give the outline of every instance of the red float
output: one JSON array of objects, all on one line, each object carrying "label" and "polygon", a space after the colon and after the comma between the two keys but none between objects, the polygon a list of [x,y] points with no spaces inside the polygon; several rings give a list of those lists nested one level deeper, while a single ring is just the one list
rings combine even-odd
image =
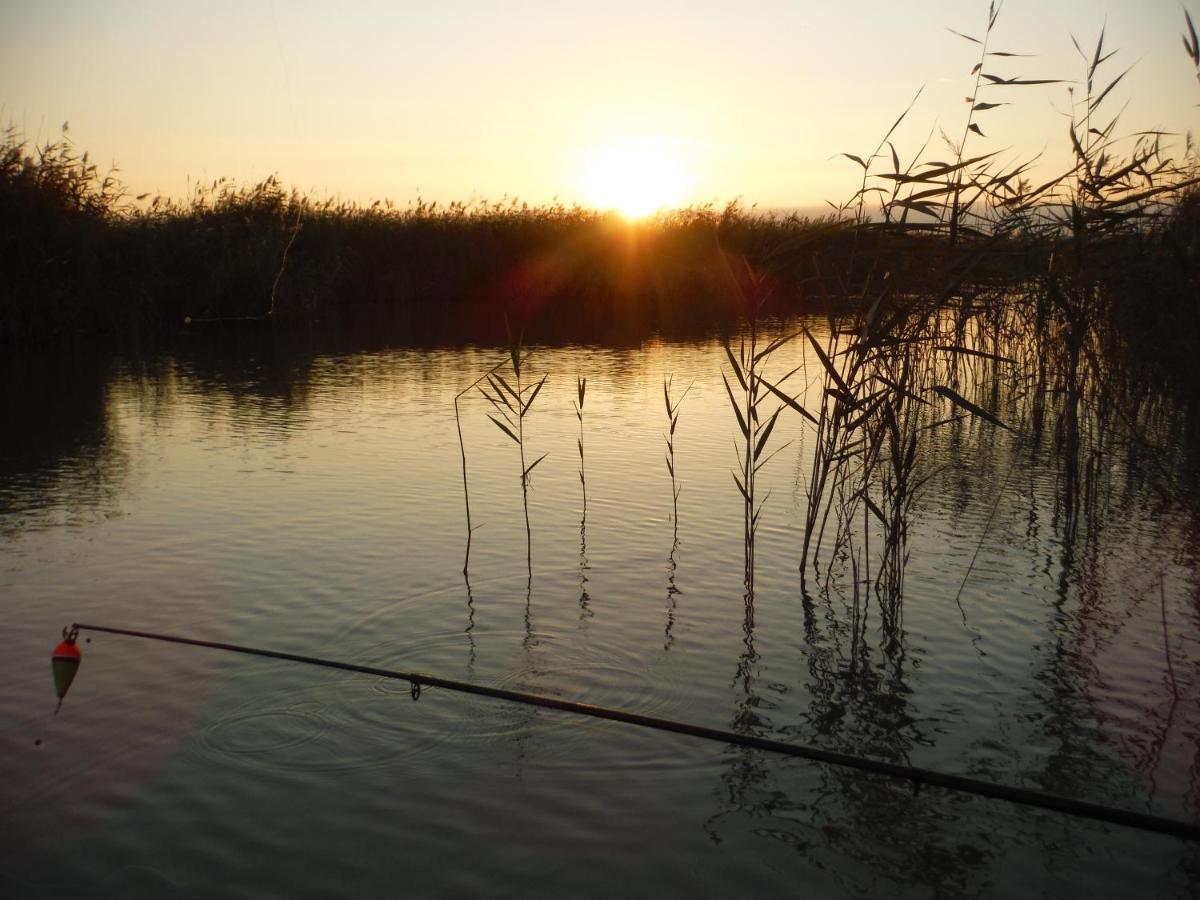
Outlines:
[{"label": "red float", "polygon": [[77,672],[81,662],[81,652],[76,643],[78,632],[77,628],[63,631],[63,640],[53,649],[51,661],[56,693],[60,703],[65,696]]}]

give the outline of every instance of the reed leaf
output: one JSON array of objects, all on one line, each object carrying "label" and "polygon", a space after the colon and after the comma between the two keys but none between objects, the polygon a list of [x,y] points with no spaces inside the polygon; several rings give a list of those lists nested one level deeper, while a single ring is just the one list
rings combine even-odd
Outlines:
[{"label": "reed leaf", "polygon": [[504,400],[504,393],[507,392],[515,400],[519,401],[519,397],[517,393],[502,376],[497,373],[492,377],[503,387],[504,391],[500,391],[497,387],[497,392]]},{"label": "reed leaf", "polygon": [[489,414],[488,417],[498,428],[510,437],[513,441],[519,445],[520,441],[516,434],[505,424],[493,416]]},{"label": "reed leaf", "polygon": [[750,498],[742,482],[736,473],[731,471],[734,482],[743,498],[748,503],[750,502]]},{"label": "reed leaf", "polygon": [[757,462],[760,457],[773,430],[783,407],[779,407],[762,428],[753,452],[753,461]]},{"label": "reed leaf", "polygon": [[772,451],[763,459],[755,464],[753,468],[754,473],[756,473],[766,465],[777,455],[793,443],[789,441]]},{"label": "reed leaf", "polygon": [[942,385],[934,385],[929,389],[949,400],[955,405],[997,426],[1009,431],[1014,431],[993,414],[966,399],[950,388]]},{"label": "reed leaf", "polygon": [[727,342],[723,347],[726,353],[732,369],[743,391],[748,391],[748,385],[743,373],[742,366],[735,357]]},{"label": "reed leaf", "polygon": [[532,471],[541,461],[545,459],[548,453],[545,453],[523,471],[523,476],[527,479],[529,475]]},{"label": "reed leaf", "polygon": [[905,387],[881,374],[875,374],[877,380],[890,387],[895,391],[907,399],[920,404],[927,405],[931,403],[910,391]]},{"label": "reed leaf", "polygon": [[723,371],[722,378],[738,422],[739,426],[744,438],[749,439],[750,430],[734,396],[728,381]]},{"label": "reed leaf", "polygon": [[486,392],[482,387],[478,387],[477,389],[484,398],[495,407],[499,408],[500,404],[498,400]]},{"label": "reed leaf", "polygon": [[1089,113],[1093,112],[1103,101],[1107,96],[1128,73],[1132,69],[1127,69],[1119,75],[1093,100],[1089,103]]},{"label": "reed leaf", "polygon": [[805,328],[805,333],[808,338],[818,357],[827,372],[843,394],[848,398],[852,398],[853,394],[834,365],[818,342],[809,330]]},{"label": "reed leaf", "polygon": [[852,432],[866,422],[885,400],[887,395],[887,391],[879,391],[872,398],[868,398],[865,409],[857,416],[853,419],[847,421],[845,425],[846,432]]},{"label": "reed leaf", "polygon": [[888,527],[889,523],[885,515],[875,502],[864,492],[861,496],[864,502],[867,507],[885,527]]},{"label": "reed leaf", "polygon": [[759,383],[766,388],[779,399],[789,407],[810,421],[814,425],[818,425],[818,420],[792,397],[787,394],[775,385],[764,379],[760,379]]},{"label": "reed leaf", "polygon": [[523,406],[523,414],[527,413],[544,385],[549,375],[544,375],[542,379],[532,388],[532,391],[528,399]]},{"label": "reed leaf", "polygon": [[1090,67],[1088,71],[1088,79],[1089,83],[1101,62],[1101,55],[1104,41],[1106,26],[1103,26],[1099,36],[1094,56]]},{"label": "reed leaf", "polygon": [[1009,364],[1016,364],[1014,359],[996,354],[967,347],[955,345],[937,345],[933,349],[940,351],[973,356]]},{"label": "reed leaf", "polygon": [[787,343],[802,333],[802,331],[798,331],[780,338],[775,339],[768,344],[767,347],[755,354],[752,361],[758,363]]},{"label": "reed leaf", "polygon": [[1000,76],[987,73],[981,73],[981,77],[995,85],[1010,86],[1030,86],[1062,83],[1062,79],[1027,79],[1016,77],[1007,79]]}]

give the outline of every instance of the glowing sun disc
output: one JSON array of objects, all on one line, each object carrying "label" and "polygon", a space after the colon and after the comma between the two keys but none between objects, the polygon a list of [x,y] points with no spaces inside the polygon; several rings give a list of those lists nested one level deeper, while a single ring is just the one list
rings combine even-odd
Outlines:
[{"label": "glowing sun disc", "polygon": [[664,208],[680,204],[686,192],[688,179],[676,148],[662,143],[639,141],[628,141],[597,149],[591,154],[581,180],[586,203],[599,209],[614,210],[631,219],[645,216]]}]

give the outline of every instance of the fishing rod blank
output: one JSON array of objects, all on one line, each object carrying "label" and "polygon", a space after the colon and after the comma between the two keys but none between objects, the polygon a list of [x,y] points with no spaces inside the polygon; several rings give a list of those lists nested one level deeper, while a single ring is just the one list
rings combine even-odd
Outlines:
[{"label": "fishing rod blank", "polygon": [[1018,804],[1191,840],[1200,840],[1200,825],[1074,799],[906,765],[896,764],[818,748],[582,703],[426,675],[259,648],[121,628],[75,623],[70,627],[70,639],[83,630],[200,647],[305,664],[410,682],[414,698],[418,698],[423,687],[434,687],[639,726],[880,774],[912,782],[917,787],[928,785],[1003,800]]}]

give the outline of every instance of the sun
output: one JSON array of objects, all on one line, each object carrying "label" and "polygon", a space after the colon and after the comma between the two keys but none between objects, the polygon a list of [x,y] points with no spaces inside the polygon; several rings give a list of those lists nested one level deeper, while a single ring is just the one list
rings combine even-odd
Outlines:
[{"label": "sun", "polygon": [[658,139],[624,139],[593,150],[588,157],[581,179],[585,202],[599,209],[616,211],[628,219],[636,219],[682,203],[690,181],[679,144]]}]

